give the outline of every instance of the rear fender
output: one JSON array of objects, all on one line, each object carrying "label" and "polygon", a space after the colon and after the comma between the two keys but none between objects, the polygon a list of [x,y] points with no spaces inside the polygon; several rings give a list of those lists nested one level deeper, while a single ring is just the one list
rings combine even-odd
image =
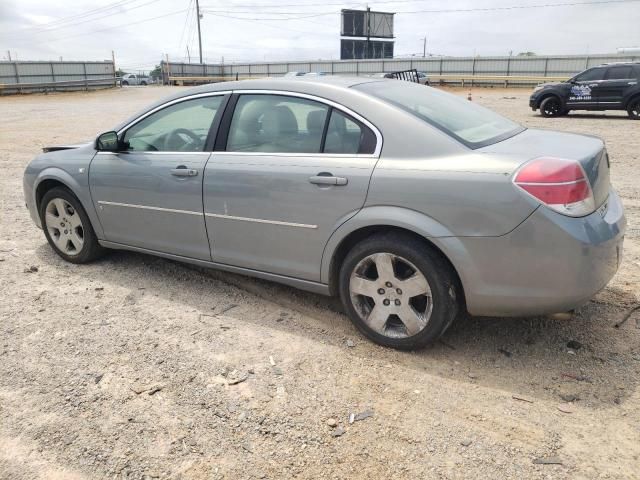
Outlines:
[{"label": "rear fender", "polygon": [[468,253],[461,242],[444,226],[432,218],[419,212],[409,209],[391,206],[373,206],[364,208],[337,228],[329,239],[323,252],[321,268],[321,283],[330,284],[330,272],[332,260],[339,246],[351,233],[364,228],[381,225],[401,228],[414,233],[426,239],[435,245],[447,257],[458,273],[464,288],[465,282],[465,272],[458,268],[463,265],[469,265]]}]

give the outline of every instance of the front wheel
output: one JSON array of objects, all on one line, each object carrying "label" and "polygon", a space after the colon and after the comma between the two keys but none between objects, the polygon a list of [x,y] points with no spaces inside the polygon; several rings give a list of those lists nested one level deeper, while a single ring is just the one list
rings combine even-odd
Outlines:
[{"label": "front wheel", "polygon": [[543,117],[554,117],[559,116],[564,114],[564,110],[560,99],[554,96],[552,96],[544,99],[540,105],[540,112]]},{"label": "front wheel", "polygon": [[635,120],[640,120],[640,97],[632,99],[628,106],[627,112],[628,112],[629,117]]},{"label": "front wheel", "polygon": [[40,215],[45,235],[47,240],[56,253],[64,259],[72,263],[87,263],[103,255],[105,249],[100,246],[87,214],[77,198],[66,188],[57,187],[50,190],[45,193],[40,204]]},{"label": "front wheel", "polygon": [[405,350],[419,349],[438,339],[451,324],[459,311],[461,302],[455,275],[448,263],[436,252],[418,239],[406,234],[390,233],[371,237],[356,245],[347,255],[340,270],[339,285],[341,300],[352,322],[362,333],[375,342],[384,346]]}]

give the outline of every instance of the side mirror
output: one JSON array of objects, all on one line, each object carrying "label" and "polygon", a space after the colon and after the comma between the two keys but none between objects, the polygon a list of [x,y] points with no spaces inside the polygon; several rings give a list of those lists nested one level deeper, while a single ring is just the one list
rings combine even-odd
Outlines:
[{"label": "side mirror", "polygon": [[115,152],[119,151],[120,144],[117,133],[114,131],[110,131],[102,134],[98,136],[96,140],[95,145],[96,150],[100,151]]}]

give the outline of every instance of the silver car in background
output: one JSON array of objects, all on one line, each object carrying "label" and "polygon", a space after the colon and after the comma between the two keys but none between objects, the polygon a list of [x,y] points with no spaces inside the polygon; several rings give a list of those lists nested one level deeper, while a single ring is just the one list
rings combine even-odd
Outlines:
[{"label": "silver car in background", "polygon": [[24,177],[26,207],[54,250],[69,262],[82,263],[98,258],[107,249],[127,249],[272,280],[319,293],[339,296],[351,320],[362,333],[382,345],[403,349],[420,348],[442,335],[461,310],[480,316],[520,316],[564,312],[585,303],[612,278],[620,262],[625,224],[622,204],[609,182],[609,158],[603,142],[596,137],[529,129],[463,99],[422,85],[383,79],[333,77],[264,79],[207,85],[178,94],[153,105],[85,145],[48,148],[28,165]]}]

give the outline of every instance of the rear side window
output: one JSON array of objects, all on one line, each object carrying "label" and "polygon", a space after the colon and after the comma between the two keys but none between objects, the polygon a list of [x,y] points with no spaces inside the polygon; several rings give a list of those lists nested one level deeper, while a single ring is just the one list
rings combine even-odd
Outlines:
[{"label": "rear side window", "polygon": [[339,111],[333,109],[331,115],[327,129],[324,149],[324,153],[352,154],[370,154],[374,153],[376,145],[376,138],[372,131],[367,127]]},{"label": "rear side window", "polygon": [[633,78],[631,73],[632,67],[630,66],[616,66],[608,68],[605,77],[606,80],[611,80],[626,79]]},{"label": "rear side window", "polygon": [[238,99],[230,125],[226,148],[228,152],[296,153],[369,154],[374,153],[376,146],[376,135],[367,127],[358,121],[328,105],[308,99],[283,95],[261,94],[242,94]]},{"label": "rear side window", "polygon": [[276,95],[248,94],[239,96],[233,116],[229,131],[226,150],[233,152],[297,153],[320,153],[323,130],[329,107],[321,103],[301,98]]},{"label": "rear side window", "polygon": [[583,81],[596,81],[604,79],[605,69],[603,68],[592,68],[578,75],[574,79],[574,81],[582,82]]}]

